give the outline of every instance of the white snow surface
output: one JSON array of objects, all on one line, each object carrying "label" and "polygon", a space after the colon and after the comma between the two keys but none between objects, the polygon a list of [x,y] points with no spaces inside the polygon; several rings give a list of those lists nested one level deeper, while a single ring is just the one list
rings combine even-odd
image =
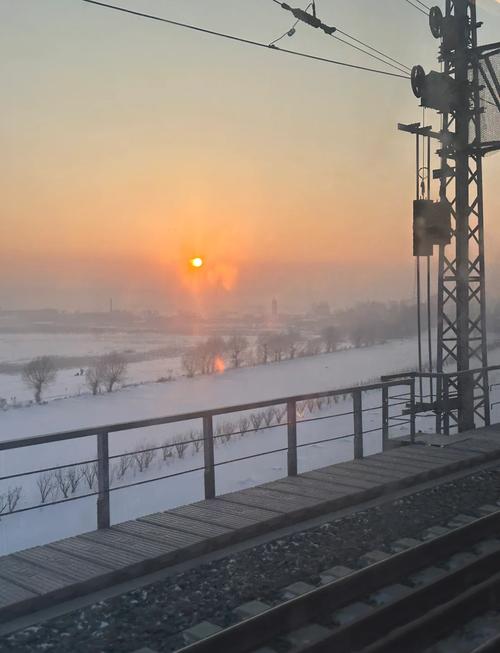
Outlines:
[{"label": "white snow surface", "polygon": [[[392,372],[415,367],[415,341],[397,341],[382,345],[228,371],[214,376],[182,377],[172,382],[148,383],[93,397],[88,394],[49,402],[43,405],[12,408],[0,414],[0,441],[35,435],[164,416],[348,387]],[[114,523],[203,499],[203,450],[196,451],[191,444],[181,459],[177,456],[164,460],[160,449],[149,467],[141,473],[134,465],[120,478],[115,474],[120,458],[112,459],[113,477],[111,499],[111,515]],[[268,428],[261,427],[257,432],[234,436],[226,443],[216,439],[216,488],[218,494],[241,489],[286,476],[286,450],[242,461],[226,462],[263,452],[286,448],[286,425]],[[91,497],[0,517],[0,555],[94,529],[96,525],[96,497]],[[352,404],[349,396],[334,404],[317,407],[298,416],[303,419],[322,417],[327,419],[299,422],[298,426],[299,472],[351,459],[353,454],[352,415],[341,415],[351,410]],[[93,460],[96,454],[96,437],[90,436],[83,439],[0,452],[0,477],[53,466]],[[182,436],[198,438],[202,420],[124,431],[110,434],[110,456],[118,455],[140,448],[170,443]],[[363,393],[364,421],[365,437],[365,454],[375,453],[381,449],[381,436],[380,391]],[[17,509],[40,504],[40,497],[36,483],[38,474],[0,481],[0,495],[10,487],[22,486],[22,497]],[[120,486],[177,473],[186,470],[195,470],[187,474],[121,489]],[[243,413],[215,418],[215,426],[225,421],[233,423],[236,432]],[[402,435],[408,432],[408,425],[395,425],[390,436]],[[90,492],[82,480],[74,496]],[[317,441],[340,436],[347,436],[332,442]],[[62,499],[55,491],[50,500]],[[402,411],[399,405],[394,410],[395,415]]]}]

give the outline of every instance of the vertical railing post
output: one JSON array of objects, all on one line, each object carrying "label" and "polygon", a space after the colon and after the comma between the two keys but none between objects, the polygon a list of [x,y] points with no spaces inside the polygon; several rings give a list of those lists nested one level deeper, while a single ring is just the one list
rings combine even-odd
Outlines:
[{"label": "vertical railing post", "polygon": [[382,388],[382,448],[384,452],[388,446],[389,436],[389,388],[387,385],[383,385]]},{"label": "vertical railing post", "polygon": [[353,391],[353,409],[354,431],[354,459],[363,459],[363,431],[362,408],[362,391],[359,389]]},{"label": "vertical railing post", "polygon": [[445,435],[449,435],[450,429],[450,420],[449,397],[449,388],[450,384],[448,375],[444,373],[443,378],[443,388],[442,392],[443,396],[443,430]]},{"label": "vertical railing post", "polygon": [[203,416],[203,431],[204,453],[204,483],[205,499],[212,499],[216,497],[215,480],[214,451],[213,428],[213,418],[211,414]]},{"label": "vertical railing post", "polygon": [[288,476],[297,476],[297,429],[296,406],[296,400],[289,400],[287,403],[287,433],[288,437],[287,452],[287,464]]},{"label": "vertical railing post", "polygon": [[416,401],[415,396],[416,392],[415,385],[415,378],[410,379],[410,440],[412,444],[415,442],[416,422]]},{"label": "vertical railing post", "polygon": [[97,525],[98,529],[110,528],[110,510],[109,459],[109,437],[107,432],[101,432],[97,434],[97,476],[98,490],[97,507]]}]

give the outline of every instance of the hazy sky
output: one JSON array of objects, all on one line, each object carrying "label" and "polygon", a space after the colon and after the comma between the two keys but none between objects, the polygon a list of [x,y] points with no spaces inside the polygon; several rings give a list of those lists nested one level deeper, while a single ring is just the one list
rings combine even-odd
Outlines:
[{"label": "hazy sky", "polygon": [[[410,216],[414,189],[414,142],[410,136],[396,132],[396,123],[421,120],[421,112],[406,80],[368,74],[233,43],[92,6],[77,0],[0,0],[0,76],[2,92],[0,135],[1,256],[4,263],[0,285],[0,305],[104,308],[110,293],[120,306],[170,309],[181,306],[267,302],[273,294],[290,308],[323,298],[338,306],[373,297],[412,297],[414,287]],[[425,17],[402,0],[317,0],[322,20],[373,44],[408,65],[434,66],[438,43],[431,35]],[[269,0],[116,0],[115,4],[268,42],[291,27],[291,16]],[[283,40],[284,46],[378,68],[381,64],[302,24],[294,37]],[[488,261],[500,254],[499,195],[500,158],[499,154],[485,160],[485,188]],[[478,8],[486,26],[480,31],[481,43],[500,39],[500,3],[484,0]],[[196,278],[187,271],[186,260],[195,255],[204,256],[207,262]]]}]

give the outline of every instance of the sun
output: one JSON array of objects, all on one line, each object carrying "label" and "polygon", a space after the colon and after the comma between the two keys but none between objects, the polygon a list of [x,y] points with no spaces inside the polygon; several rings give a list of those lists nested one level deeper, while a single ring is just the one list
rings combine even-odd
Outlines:
[{"label": "sun", "polygon": [[203,266],[204,262],[202,258],[200,257],[195,257],[191,259],[190,260],[190,265],[195,268],[200,268]]}]

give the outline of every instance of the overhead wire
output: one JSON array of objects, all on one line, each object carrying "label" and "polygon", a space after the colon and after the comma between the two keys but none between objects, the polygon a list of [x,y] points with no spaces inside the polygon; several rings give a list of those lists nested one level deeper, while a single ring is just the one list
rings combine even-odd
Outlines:
[{"label": "overhead wire", "polygon": [[410,0],[405,0],[407,3],[423,14],[427,16],[429,15],[429,11],[424,10],[422,7],[416,4]]},{"label": "overhead wire", "polygon": [[328,58],[299,51],[279,47],[262,42],[190,24],[126,8],[121,6],[95,0],[78,0],[81,2],[123,13],[164,23],[205,34],[244,44],[267,49],[274,52],[279,52],[316,61],[322,62],[381,75],[404,79],[409,79],[409,75],[396,73]]},{"label": "overhead wire", "polygon": [[[352,44],[333,33],[329,33],[329,35],[344,44],[349,46],[362,53],[375,59],[376,60],[401,72],[411,71],[411,68],[394,58],[371,45],[353,36],[337,27],[333,27],[332,30],[371,50],[385,58],[382,59],[374,54]],[[271,0],[284,9],[290,10],[289,5],[278,0]],[[309,6],[305,11],[311,6],[310,4]]]}]

